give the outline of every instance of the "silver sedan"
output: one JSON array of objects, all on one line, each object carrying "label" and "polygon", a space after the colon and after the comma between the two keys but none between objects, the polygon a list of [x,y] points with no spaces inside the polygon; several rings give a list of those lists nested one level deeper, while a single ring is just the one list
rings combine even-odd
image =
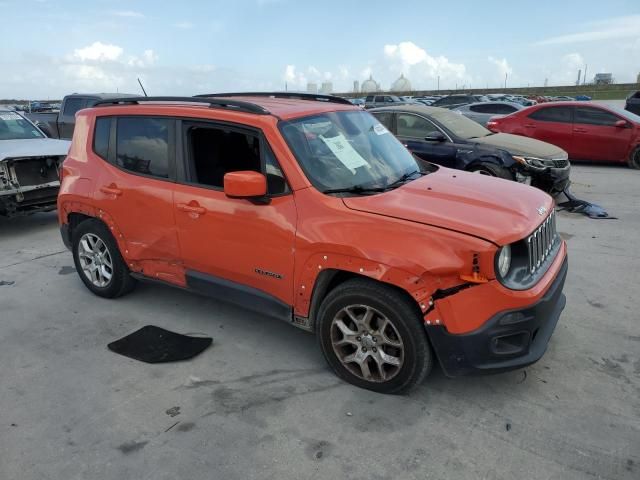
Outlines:
[{"label": "silver sedan", "polygon": [[463,105],[452,109],[452,111],[461,114],[485,127],[490,118],[497,116],[504,116],[513,113],[526,107],[516,103],[496,101],[491,101],[487,102],[481,102]]}]

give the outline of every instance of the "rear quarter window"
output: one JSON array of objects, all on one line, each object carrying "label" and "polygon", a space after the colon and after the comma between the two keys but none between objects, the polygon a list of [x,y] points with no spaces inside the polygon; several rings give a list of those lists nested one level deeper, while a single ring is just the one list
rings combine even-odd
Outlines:
[{"label": "rear quarter window", "polygon": [[111,117],[97,117],[95,125],[93,147],[94,152],[103,159],[108,161],[109,157],[109,145],[111,126]]}]

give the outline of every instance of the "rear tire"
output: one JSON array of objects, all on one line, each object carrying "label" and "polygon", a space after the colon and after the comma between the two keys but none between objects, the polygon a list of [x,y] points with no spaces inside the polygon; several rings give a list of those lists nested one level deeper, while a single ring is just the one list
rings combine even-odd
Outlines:
[{"label": "rear tire", "polygon": [[630,168],[636,169],[640,169],[640,147],[636,147],[632,152],[629,158],[628,164]]},{"label": "rear tire", "polygon": [[512,173],[507,169],[503,167],[489,163],[483,162],[473,166],[470,170],[472,172],[484,175],[491,176],[508,180],[515,180]]},{"label": "rear tire", "polygon": [[121,255],[116,242],[105,224],[95,219],[82,221],[73,231],[72,248],[75,267],[81,279],[87,288],[100,297],[109,298],[114,298],[127,294],[135,288],[136,280],[130,276],[128,268]]},{"label": "rear tire", "polygon": [[422,382],[432,368],[433,357],[424,327],[421,313],[414,302],[390,286],[365,279],[353,279],[345,282],[331,291],[323,301],[318,312],[317,338],[325,358],[338,377],[359,387],[382,393],[401,393]]}]

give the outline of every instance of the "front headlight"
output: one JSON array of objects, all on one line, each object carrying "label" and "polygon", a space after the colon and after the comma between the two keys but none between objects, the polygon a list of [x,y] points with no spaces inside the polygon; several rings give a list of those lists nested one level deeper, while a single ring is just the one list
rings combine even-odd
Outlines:
[{"label": "front headlight", "polygon": [[498,253],[498,259],[497,263],[498,271],[499,275],[503,278],[508,274],[511,266],[511,246],[507,245],[501,248]]},{"label": "front headlight", "polygon": [[527,167],[531,167],[535,169],[541,169],[539,170],[545,169],[548,165],[545,164],[544,160],[532,157],[516,156],[515,155],[511,157],[517,162]]}]

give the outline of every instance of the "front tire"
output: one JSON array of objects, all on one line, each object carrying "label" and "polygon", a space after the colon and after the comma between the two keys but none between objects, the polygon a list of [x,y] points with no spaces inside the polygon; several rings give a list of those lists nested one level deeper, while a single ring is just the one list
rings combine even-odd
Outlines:
[{"label": "front tire", "polygon": [[640,169],[640,147],[636,147],[632,152],[629,158],[628,164],[630,168],[636,169]]},{"label": "front tire", "polygon": [[106,225],[98,220],[90,219],[79,224],[73,231],[72,248],[74,263],[79,276],[87,288],[97,295],[106,298],[115,298],[130,292],[135,287],[136,281],[131,276],[126,264],[121,256],[118,246]]},{"label": "front tire", "polygon": [[354,279],[345,282],[331,291],[323,301],[318,312],[318,340],[326,360],[340,378],[359,387],[382,393],[401,393],[422,382],[432,368],[433,358],[419,309],[415,303],[390,286],[365,279]]}]

